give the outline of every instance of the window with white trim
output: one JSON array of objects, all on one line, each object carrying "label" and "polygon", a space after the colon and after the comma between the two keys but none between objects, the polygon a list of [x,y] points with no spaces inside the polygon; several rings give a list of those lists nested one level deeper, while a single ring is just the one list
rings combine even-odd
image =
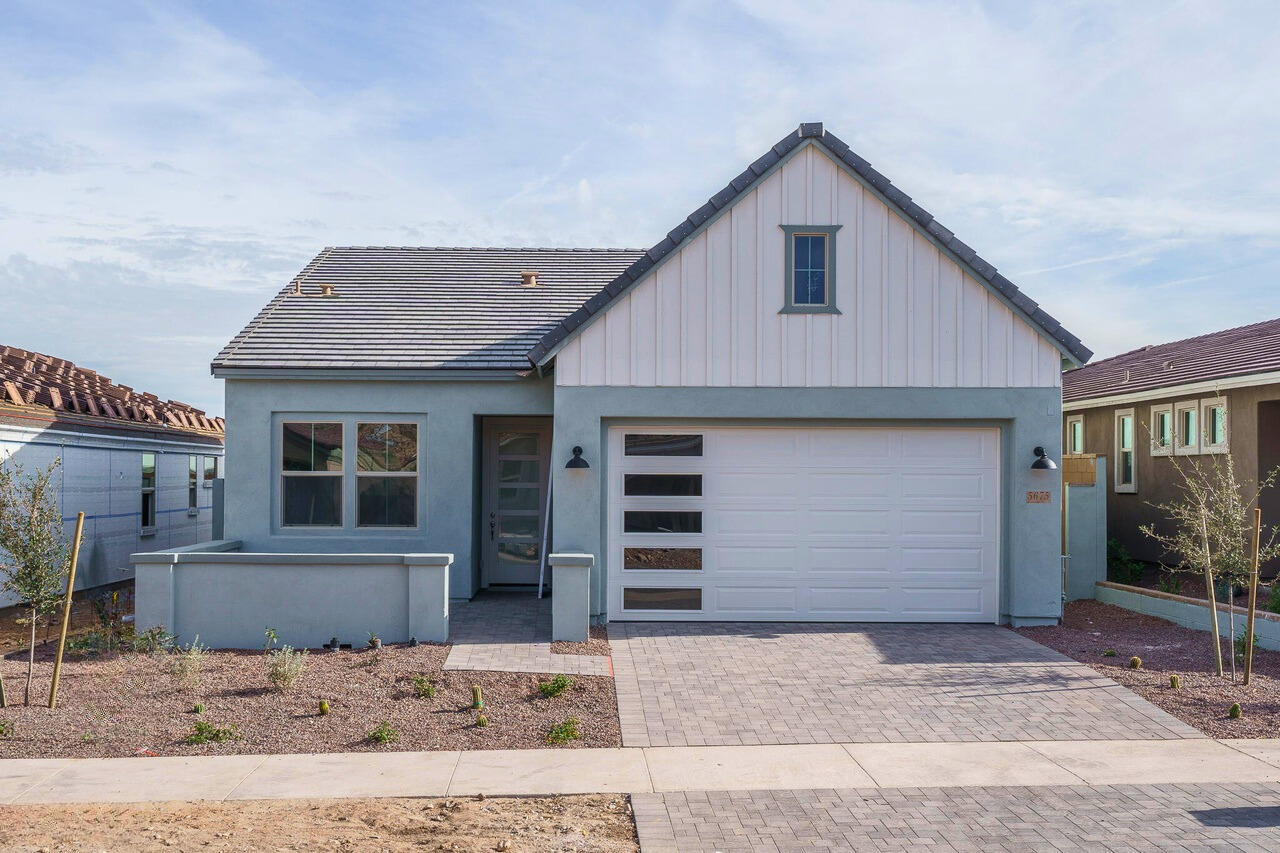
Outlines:
[{"label": "window with white trim", "polygon": [[1170,456],[1173,451],[1173,409],[1171,405],[1164,405],[1160,406],[1152,406],[1150,412],[1150,422],[1151,456]]},{"label": "window with white trim", "polygon": [[1174,405],[1175,440],[1174,451],[1175,455],[1194,455],[1200,453],[1199,431],[1198,422],[1199,406],[1196,401],[1191,401]]},{"label": "window with white trim", "polygon": [[1135,430],[1134,409],[1118,410],[1115,416],[1115,444],[1116,448],[1115,477],[1115,492],[1136,493],[1136,459],[1134,438]]},{"label": "window with white trim", "polygon": [[1227,403],[1225,398],[1215,398],[1200,401],[1202,433],[1202,453],[1224,453],[1228,451]]},{"label": "window with white trim", "polygon": [[282,525],[288,527],[341,527],[343,523],[343,424],[339,422],[287,422],[282,424],[281,465],[281,497]]},{"label": "window with white trim", "polygon": [[1067,418],[1066,423],[1065,454],[1076,455],[1084,453],[1084,415],[1075,415]]}]

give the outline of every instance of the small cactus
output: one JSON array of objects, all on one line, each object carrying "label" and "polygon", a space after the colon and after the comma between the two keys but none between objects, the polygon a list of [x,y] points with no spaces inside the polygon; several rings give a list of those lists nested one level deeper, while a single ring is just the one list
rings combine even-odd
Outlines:
[{"label": "small cactus", "polygon": [[1128,665],[1130,669],[1139,670],[1142,666],[1142,662],[1141,658],[1137,656],[1134,656],[1130,658]]},{"label": "small cactus", "polygon": [[1175,674],[1169,676],[1169,684],[1170,688],[1175,690],[1180,689],[1180,677]]},{"label": "small cactus", "polygon": [[1242,709],[1239,703],[1235,703],[1230,708],[1228,713],[1229,719],[1240,719],[1242,715]]},{"label": "small cactus", "polygon": [[472,689],[473,700],[472,703],[471,708],[475,710],[480,710],[484,708],[484,704],[480,685],[474,685]]},{"label": "small cactus", "polygon": [[329,701],[325,699],[320,699],[318,705],[318,711],[320,715],[328,715],[330,712],[330,705]]},{"label": "small cactus", "polygon": [[195,703],[192,709],[192,713],[198,715],[204,713],[205,707],[203,703]]},{"label": "small cactus", "polygon": [[476,727],[480,728],[484,728],[488,727],[489,723],[487,716],[483,714],[477,716],[475,723]]}]

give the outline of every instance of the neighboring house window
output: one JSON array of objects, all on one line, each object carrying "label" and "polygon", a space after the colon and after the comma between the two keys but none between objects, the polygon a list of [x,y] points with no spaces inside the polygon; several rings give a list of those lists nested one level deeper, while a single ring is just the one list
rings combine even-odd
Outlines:
[{"label": "neighboring house window", "polygon": [[1174,451],[1176,455],[1190,455],[1199,453],[1198,406],[1196,401],[1176,405],[1174,409],[1174,416],[1176,433]]},{"label": "neighboring house window", "polygon": [[1166,456],[1171,455],[1173,448],[1173,410],[1171,406],[1152,406],[1151,411],[1150,431],[1151,437],[1151,456]]},{"label": "neighboring house window", "polygon": [[358,423],[357,428],[356,464],[358,504],[357,525],[363,527],[414,527],[417,523],[417,464],[418,452],[417,425],[410,423]]},{"label": "neighboring house window", "polygon": [[287,526],[309,526],[342,527],[343,445],[343,425],[339,423],[317,422],[292,422],[282,424],[282,525]]},{"label": "neighboring house window", "polygon": [[1202,450],[1206,453],[1221,453],[1228,451],[1227,418],[1227,407],[1225,398],[1201,400],[1202,436]]},{"label": "neighboring house window", "polygon": [[198,513],[198,504],[197,500],[199,480],[199,457],[192,455],[189,459],[188,482],[188,515],[194,515]]},{"label": "neighboring house window", "polygon": [[1067,420],[1067,429],[1066,454],[1082,454],[1084,451],[1084,424],[1082,415],[1071,416]]},{"label": "neighboring house window", "polygon": [[205,456],[203,459],[203,484],[204,488],[212,488],[213,481],[217,479],[217,465],[218,457],[214,456]]},{"label": "neighboring house window", "polygon": [[1134,451],[1134,411],[1130,409],[1116,412],[1116,447],[1115,492],[1136,492],[1136,457]]},{"label": "neighboring house window", "polygon": [[141,456],[141,527],[144,534],[155,532],[156,524],[156,473],[157,457],[155,453],[143,452]]},{"label": "neighboring house window", "polygon": [[785,303],[781,313],[840,313],[835,304],[836,259],[835,254],[835,233],[841,226],[784,226],[786,277]]}]

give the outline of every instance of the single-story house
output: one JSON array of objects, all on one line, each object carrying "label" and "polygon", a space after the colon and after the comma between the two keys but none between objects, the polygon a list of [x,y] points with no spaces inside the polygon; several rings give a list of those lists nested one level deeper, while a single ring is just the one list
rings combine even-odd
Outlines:
[{"label": "single-story house", "polygon": [[[1175,500],[1182,494],[1176,464],[1230,453],[1239,476],[1255,483],[1280,466],[1280,318],[1169,343],[1150,345],[1064,373],[1063,453],[1104,455],[1110,458],[1107,536],[1120,542],[1137,559],[1152,562],[1168,559],[1156,542],[1140,532],[1140,525],[1161,523],[1164,517],[1155,507]],[[1274,489],[1263,492],[1259,501],[1268,524],[1280,523],[1280,492]],[[1271,565],[1266,572],[1274,576],[1280,565]]]},{"label": "single-story house", "polygon": [[[138,551],[186,546],[211,540],[214,532],[214,496],[223,458],[223,421],[182,402],[168,401],[117,383],[97,372],[62,359],[11,346],[0,346],[0,460],[19,463],[28,471],[46,468],[57,458],[62,462],[55,481],[68,539],[73,535],[76,512],[85,512],[84,536],[77,569],[76,588],[92,588],[133,578],[130,555]],[[0,607],[16,603],[0,592]]]},{"label": "single-story house", "polygon": [[[537,586],[547,553],[572,551],[590,562],[589,616],[602,620],[1009,621],[1018,625],[1054,623],[1061,616],[1060,480],[1035,453],[1060,433],[1062,367],[1087,362],[1091,352],[1033,301],[818,122],[788,134],[649,250],[327,247],[216,356],[211,369],[227,383],[227,546],[304,562],[308,553],[389,554],[388,583],[398,554],[452,554],[448,594],[468,598],[485,588]],[[272,592],[246,581],[245,594],[280,597],[280,610],[333,613],[334,587],[300,570]],[[382,634],[410,631],[412,612]],[[331,637],[319,619],[309,637]]]}]

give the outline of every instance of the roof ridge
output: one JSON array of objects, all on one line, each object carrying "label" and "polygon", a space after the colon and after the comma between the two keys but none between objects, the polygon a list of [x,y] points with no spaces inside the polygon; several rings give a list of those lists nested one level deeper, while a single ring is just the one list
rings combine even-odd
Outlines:
[{"label": "roof ridge", "polygon": [[475,251],[498,252],[522,252],[527,251],[573,253],[643,253],[649,250],[642,248],[618,247],[573,247],[519,246],[401,246],[350,245],[344,246],[326,247],[325,252],[333,250],[385,250],[408,251]]},{"label": "roof ridge", "polygon": [[960,240],[925,210],[824,127],[821,122],[805,122],[773,146],[686,218],[621,274],[542,337],[528,353],[529,360],[536,365],[556,346],[687,241],[710,219],[732,204],[776,165],[807,141],[818,144],[862,179],[889,204],[915,223],[975,274],[1022,312],[1047,336],[1058,342],[1068,353],[1082,364],[1088,362],[1093,353],[1082,342],[975,251]]}]

